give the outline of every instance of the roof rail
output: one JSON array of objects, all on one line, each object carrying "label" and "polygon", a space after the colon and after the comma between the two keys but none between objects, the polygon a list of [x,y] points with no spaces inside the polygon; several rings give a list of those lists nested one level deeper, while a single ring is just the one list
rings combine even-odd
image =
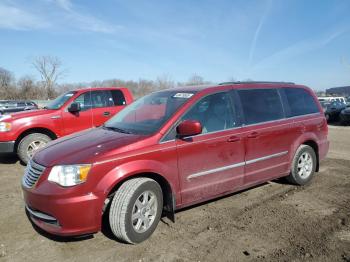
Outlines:
[{"label": "roof rail", "polygon": [[295,83],[293,82],[286,82],[270,81],[236,81],[232,82],[225,82],[219,83],[219,85],[223,85],[238,84],[290,84],[295,85]]}]

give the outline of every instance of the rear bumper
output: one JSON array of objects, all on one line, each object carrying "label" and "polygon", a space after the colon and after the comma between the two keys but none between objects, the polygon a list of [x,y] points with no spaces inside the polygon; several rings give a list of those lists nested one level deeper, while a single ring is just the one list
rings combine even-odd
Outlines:
[{"label": "rear bumper", "polygon": [[14,151],[14,149],[15,141],[7,141],[5,142],[0,142],[0,153],[13,153]]}]

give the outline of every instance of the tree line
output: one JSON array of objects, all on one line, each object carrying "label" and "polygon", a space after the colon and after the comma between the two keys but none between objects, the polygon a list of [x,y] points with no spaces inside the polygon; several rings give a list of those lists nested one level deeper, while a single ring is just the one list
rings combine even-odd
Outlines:
[{"label": "tree line", "polygon": [[118,78],[99,81],[76,83],[57,84],[59,79],[63,78],[66,72],[63,70],[61,61],[57,57],[49,56],[40,56],[32,60],[31,63],[40,76],[40,80],[37,80],[31,76],[23,76],[17,79],[15,77],[13,73],[4,68],[0,67],[0,100],[16,99],[41,100],[52,99],[56,97],[60,94],[67,91],[87,87],[96,87],[117,86],[121,86],[129,88],[135,97],[140,97],[153,91],[170,88],[177,86],[191,85],[210,84],[210,81],[205,81],[201,75],[194,74],[185,82],[176,82],[167,75],[165,75],[158,77],[154,80],[143,79],[135,80],[123,80]]}]

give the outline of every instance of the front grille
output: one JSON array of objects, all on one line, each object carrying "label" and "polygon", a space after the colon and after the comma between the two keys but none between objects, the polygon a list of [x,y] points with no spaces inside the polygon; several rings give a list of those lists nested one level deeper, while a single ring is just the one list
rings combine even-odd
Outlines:
[{"label": "front grille", "polygon": [[31,160],[32,161],[28,162],[22,181],[22,183],[25,187],[30,188],[34,186],[42,174],[45,170],[45,167],[38,164]]}]

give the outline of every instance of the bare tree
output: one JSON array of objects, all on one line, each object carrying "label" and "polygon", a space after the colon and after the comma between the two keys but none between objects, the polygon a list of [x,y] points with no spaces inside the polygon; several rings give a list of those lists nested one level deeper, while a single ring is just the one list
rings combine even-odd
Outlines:
[{"label": "bare tree", "polygon": [[210,81],[204,81],[204,78],[201,76],[197,74],[193,74],[188,80],[188,81],[184,84],[189,86],[192,85],[199,85],[210,84]]},{"label": "bare tree", "polygon": [[174,87],[175,85],[174,81],[173,81],[169,75],[165,74],[156,78],[155,85],[155,89],[158,90],[166,89]]},{"label": "bare tree", "polygon": [[57,81],[60,77],[62,77],[64,72],[61,67],[62,67],[62,63],[58,57],[50,56],[40,56],[35,58],[32,62],[33,67],[38,71],[40,75],[45,88],[46,92],[47,99],[51,98],[55,95],[55,91],[54,88]]},{"label": "bare tree", "polygon": [[9,71],[5,69],[0,67],[0,87],[2,88],[6,88],[10,86],[13,81],[13,74]]},{"label": "bare tree", "polygon": [[0,99],[12,99],[16,98],[17,94],[16,86],[14,82],[15,82],[13,74],[9,71],[5,69],[0,67]]},{"label": "bare tree", "polygon": [[35,85],[35,82],[32,77],[28,76],[24,76],[19,79],[17,83],[17,87],[19,90],[20,95],[21,93],[21,98],[26,99],[32,99],[36,98],[36,99],[40,98],[40,92],[39,88]]},{"label": "bare tree", "polygon": [[153,89],[154,91],[154,81],[150,80],[143,79],[139,79],[136,89],[132,89],[133,92],[136,97],[140,97],[148,93],[152,92]]}]

